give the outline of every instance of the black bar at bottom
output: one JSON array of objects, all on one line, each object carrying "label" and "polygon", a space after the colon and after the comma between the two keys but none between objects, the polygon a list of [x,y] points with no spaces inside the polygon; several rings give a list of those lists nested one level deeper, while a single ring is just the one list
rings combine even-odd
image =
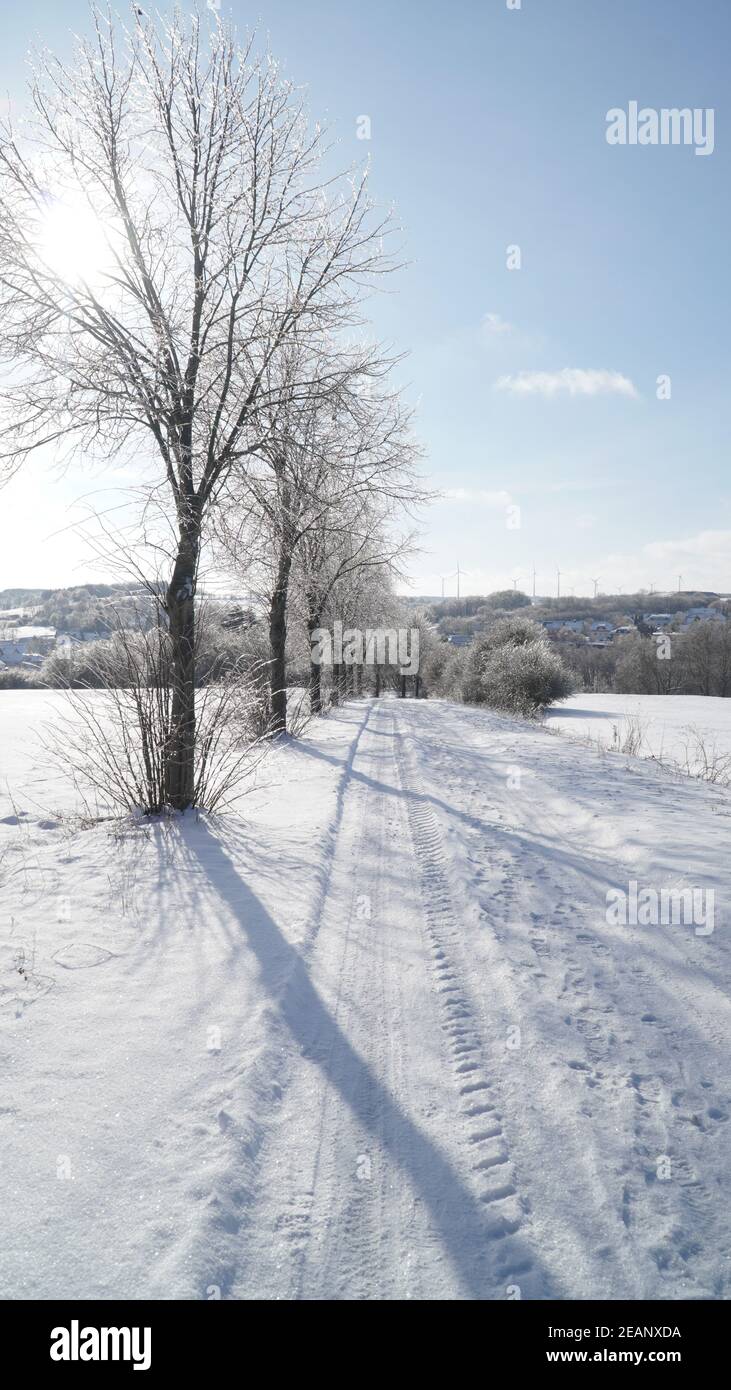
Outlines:
[{"label": "black bar at bottom", "polygon": [[[346,1374],[337,1342],[327,1350],[331,1336],[344,1333],[367,1334],[369,1341],[353,1343],[360,1373],[370,1348],[382,1357],[372,1339],[382,1325],[396,1340],[388,1361],[418,1361],[437,1345],[446,1323],[475,1335],[471,1355],[518,1370],[580,1370],[585,1374],[593,1368],[697,1370],[723,1363],[728,1315],[724,1302],[556,1302],[445,1303],[429,1305],[429,1320],[420,1332],[419,1304],[411,1304],[404,1323],[404,1304],[384,1304],[385,1315],[328,1305],[325,1321],[310,1308],[300,1311],[278,1303],[225,1301],[217,1302],[7,1302],[0,1305],[0,1346],[3,1363],[43,1374],[42,1385],[66,1374],[81,1375],[165,1375],[208,1376],[226,1362],[237,1365],[248,1379],[247,1363],[279,1376],[290,1360],[295,1374],[330,1380],[337,1371],[331,1353]],[[387,1326],[396,1312],[399,1321]]]}]

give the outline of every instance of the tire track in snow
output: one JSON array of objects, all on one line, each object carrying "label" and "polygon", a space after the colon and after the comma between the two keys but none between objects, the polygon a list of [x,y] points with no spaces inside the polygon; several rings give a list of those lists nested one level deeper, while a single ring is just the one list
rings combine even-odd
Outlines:
[{"label": "tire track in snow", "polygon": [[[585,861],[576,858],[570,819],[562,836],[555,817],[550,834],[563,858],[563,840],[569,850],[562,873],[550,853],[540,862],[541,844],[531,825],[519,819],[510,836],[526,857],[529,869],[516,880],[516,858],[503,851],[505,826],[491,825],[496,841],[490,845],[491,889],[480,918],[501,944],[509,933],[531,950],[532,962],[520,961],[523,980],[574,1035],[579,1046],[565,1064],[573,1071],[579,1112],[590,1118],[613,1108],[622,1123],[626,1149],[615,1165],[605,1165],[608,1195],[621,1221],[621,1236],[614,1248],[637,1273],[637,1297],[727,1297],[728,1274],[708,1282],[708,1253],[718,1242],[719,1224],[714,1175],[707,1148],[728,1116],[728,1096],[698,1075],[699,1035],[710,1055],[725,1052],[727,999],[704,995],[706,945],[685,936],[657,945],[608,932],[604,919],[604,886],[623,882],[633,874],[615,853],[589,848]],[[596,873],[596,899],[586,900],[586,866]],[[730,1252],[722,1247],[714,1257],[717,1268],[728,1269]],[[492,806],[480,806],[481,819],[492,818]],[[474,878],[485,879],[479,866]]]},{"label": "tire track in snow", "polygon": [[[314,1096],[317,1135],[311,1178],[307,1191],[307,1221],[302,1230],[291,1294],[293,1298],[333,1297],[333,1290],[345,1290],[348,1298],[361,1300],[377,1296],[382,1260],[382,1212],[384,1196],[380,1175],[385,1171],[382,1118],[376,1094],[364,1101],[372,1125],[360,1133],[360,1144],[353,1147],[332,1076],[339,1064],[333,1039],[324,1083]],[[378,881],[383,854],[384,796],[366,797],[363,786],[357,783],[352,792],[358,799],[357,826],[350,857],[354,862],[345,914],[342,950],[334,991],[333,1019],[347,1028],[348,987],[358,949],[358,901],[366,896],[371,904],[372,871]],[[372,973],[377,993],[376,1015],[379,1022],[385,1017],[383,953],[376,936]],[[348,1149],[361,1150],[360,1158],[376,1168],[376,1181],[352,1181],[355,1165],[343,1156]],[[359,872],[366,857],[366,845],[369,841],[371,852],[367,876]]]},{"label": "tire track in snow", "polygon": [[[414,1120],[420,1109],[412,1093],[418,1079],[401,1054],[410,1045],[409,1010],[402,997],[401,935],[413,940],[417,915],[409,903],[388,904],[387,889],[408,834],[405,814],[395,801],[390,823],[386,807],[388,779],[394,770],[390,741],[375,737],[354,747],[342,789],[342,810],[321,907],[317,946],[284,1009],[300,1045],[298,1057],[290,1052],[282,1101],[259,1160],[260,1187],[248,1216],[236,1275],[230,1285],[234,1297],[357,1299],[444,1296],[445,1266],[440,1254],[433,1265],[434,1234],[429,1223],[440,1199],[448,1216],[452,1175]],[[451,1197],[456,1216],[464,1225],[464,1201]],[[367,917],[356,910],[363,898],[370,904]],[[369,708],[360,733],[365,733],[373,710]],[[453,1279],[445,1296],[455,1295]]]},{"label": "tire track in snow", "polygon": [[[420,868],[435,858],[417,856],[408,809],[394,754],[393,717],[387,703],[375,708],[372,731],[359,750],[331,874],[323,924],[295,1010],[288,1009],[290,1025],[307,1046],[292,1059],[282,1109],[261,1159],[261,1192],[247,1222],[233,1296],[296,1299],[506,1298],[518,1276],[527,1296],[540,1296],[535,1264],[521,1237],[524,1217],[497,1107],[482,1088],[489,1080],[475,1059],[482,1054],[476,1023],[457,970],[450,981],[424,928],[429,912]],[[373,895],[371,921],[352,910],[360,896]],[[450,1097],[461,1124],[456,1131],[449,1114]],[[355,1172],[359,1163],[368,1165],[367,1175]],[[430,898],[440,889],[432,879]]]},{"label": "tire track in snow", "polygon": [[498,1093],[486,1063],[486,1051],[478,1020],[458,962],[457,931],[439,823],[428,801],[413,794],[414,774],[402,749],[396,752],[401,788],[409,787],[408,812],[415,858],[421,879],[425,929],[429,944],[435,984],[443,1016],[442,1028],[450,1055],[456,1093],[455,1108],[460,1117],[463,1141],[469,1148],[471,1173],[479,1201],[485,1209],[484,1230],[488,1242],[498,1242],[491,1269],[495,1285],[494,1297],[506,1297],[506,1288],[520,1287],[522,1295],[534,1298],[546,1295],[523,1241],[520,1250],[513,1250],[510,1239],[520,1230],[524,1239],[529,1204],[521,1192],[499,1108]]},{"label": "tire track in snow", "polygon": [[[587,1111],[581,1095],[583,1068],[574,1072],[555,1045],[562,1008],[556,985],[562,962],[562,928],[572,923],[556,920],[561,900],[566,900],[566,881],[553,885],[543,848],[533,831],[514,824],[503,799],[507,782],[491,764],[496,750],[514,756],[514,749],[493,749],[492,717],[482,715],[476,759],[468,740],[455,761],[451,756],[450,727],[441,733],[435,726],[443,711],[419,711],[419,722],[403,717],[412,760],[420,762],[423,739],[428,792],[450,815],[457,853],[456,880],[466,927],[456,933],[456,949],[461,953],[463,940],[480,947],[479,938],[473,938],[473,920],[484,935],[479,957],[483,969],[494,969],[495,996],[483,1018],[484,1038],[519,1021],[527,1036],[507,1069],[504,1050],[498,1058],[506,1088],[504,1103],[528,1159],[521,1186],[529,1194],[533,1250],[540,1250],[543,1287],[533,1297],[611,1296],[610,1288],[623,1287],[628,1297],[639,1297],[632,1251],[618,1246],[619,1233],[625,1231],[618,1212],[606,1231],[610,1243],[598,1242],[593,1213],[606,1209],[605,1155],[581,1122]],[[549,1051],[537,1045],[548,1024],[554,1048]],[[575,1080],[567,1091],[559,1076],[564,1066]],[[555,909],[547,914],[543,901],[556,889]],[[476,966],[462,955],[464,974],[471,979]],[[444,784],[453,792],[453,804],[444,803]],[[440,769],[432,791],[431,763]],[[489,761],[486,766],[484,735],[489,735]],[[522,1076],[528,1056],[533,1070]],[[462,710],[456,712],[462,736]],[[563,1179],[564,1172],[573,1174],[570,1183]]]}]

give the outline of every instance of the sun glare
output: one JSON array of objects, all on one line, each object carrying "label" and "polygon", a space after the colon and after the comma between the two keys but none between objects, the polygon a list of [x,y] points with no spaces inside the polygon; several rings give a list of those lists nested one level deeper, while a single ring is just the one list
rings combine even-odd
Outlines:
[{"label": "sun glare", "polygon": [[87,207],[55,200],[49,207],[43,220],[40,250],[44,260],[53,272],[69,282],[98,282],[111,265],[112,255],[102,224]]}]

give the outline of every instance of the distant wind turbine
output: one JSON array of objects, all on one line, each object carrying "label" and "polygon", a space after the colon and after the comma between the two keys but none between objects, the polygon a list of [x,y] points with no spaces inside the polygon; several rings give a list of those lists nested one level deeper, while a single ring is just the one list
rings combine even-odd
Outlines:
[{"label": "distant wind turbine", "polygon": [[460,594],[460,577],[474,577],[474,575],[471,576],[470,572],[462,570],[458,562],[456,573],[457,579],[457,597],[459,600]]}]

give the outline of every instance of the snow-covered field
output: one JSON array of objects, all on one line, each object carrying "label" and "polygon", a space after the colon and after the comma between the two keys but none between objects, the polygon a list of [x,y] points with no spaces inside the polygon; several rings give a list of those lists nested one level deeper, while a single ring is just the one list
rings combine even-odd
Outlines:
[{"label": "snow-covered field", "polygon": [[691,771],[698,771],[703,760],[699,739],[703,742],[710,758],[718,763],[731,759],[731,699],[680,695],[630,695],[582,693],[551,707],[545,714],[546,724],[571,737],[590,740],[607,747],[623,747],[629,736],[640,739],[638,750],[641,756],[656,758]]},{"label": "snow-covered field", "polygon": [[[731,1292],[731,1176],[728,1163],[731,1030],[731,956],[727,928],[731,870],[731,793],[493,715],[441,702],[356,701],[273,752],[238,815],[85,829],[64,818],[73,797],[32,749],[34,730],[60,697],[46,693],[0,692],[0,907],[0,1077],[0,1295],[7,1297],[447,1299],[727,1298]],[[692,925],[622,926],[607,922],[607,890],[627,891],[632,881],[657,890],[680,883],[715,892],[714,931]]]}]

